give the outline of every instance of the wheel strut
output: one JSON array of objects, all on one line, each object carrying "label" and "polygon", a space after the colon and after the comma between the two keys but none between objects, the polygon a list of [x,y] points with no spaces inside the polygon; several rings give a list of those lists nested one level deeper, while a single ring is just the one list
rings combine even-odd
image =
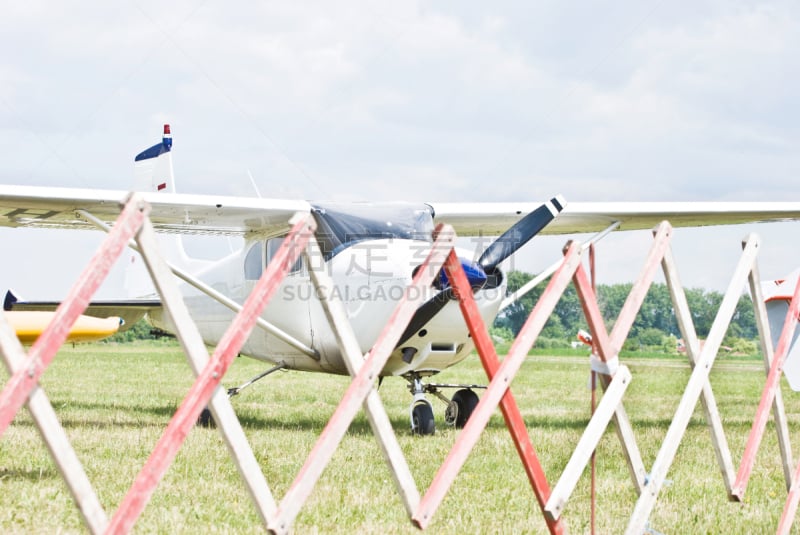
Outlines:
[{"label": "wheel strut", "polygon": [[227,391],[229,398],[239,394],[242,390],[250,386],[259,380],[275,372],[287,367],[286,363],[282,360],[280,363],[256,376],[239,386],[230,388]]},{"label": "wheel strut", "polygon": [[[281,361],[281,362],[269,369],[254,377],[241,385],[237,387],[228,388],[227,393],[229,398],[239,394],[242,390],[250,386],[259,380],[277,371],[287,367],[285,362]],[[201,427],[214,427],[215,425],[214,419],[209,408],[205,407],[197,418],[197,425]]]}]

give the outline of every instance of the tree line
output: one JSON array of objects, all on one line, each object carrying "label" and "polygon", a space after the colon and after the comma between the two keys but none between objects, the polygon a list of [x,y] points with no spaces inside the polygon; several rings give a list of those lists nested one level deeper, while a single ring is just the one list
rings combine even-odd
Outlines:
[{"label": "tree line", "polygon": [[[630,349],[663,347],[668,350],[681,336],[668,286],[664,283],[654,283],[650,287],[631,329],[625,348]],[[589,330],[574,286],[570,285],[560,299],[541,334],[537,343],[541,347],[556,347],[569,345],[574,340],[579,329]],[[755,352],[758,335],[753,306],[749,295],[741,295],[723,345],[747,352]],[[723,298],[723,293],[694,288],[684,290],[693,322],[699,338],[707,337]],[[502,312],[494,322],[493,334],[509,339],[517,335],[547,284],[541,284]],[[599,306],[609,332],[632,288],[632,283],[597,286],[597,297]],[[509,293],[514,292],[532,279],[534,275],[520,271],[512,271],[507,274]]]}]

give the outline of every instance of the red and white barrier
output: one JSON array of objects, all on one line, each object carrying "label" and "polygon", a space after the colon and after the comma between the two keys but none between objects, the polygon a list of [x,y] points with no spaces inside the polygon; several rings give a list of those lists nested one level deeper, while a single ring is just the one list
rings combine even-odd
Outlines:
[{"label": "red and white barrier", "polygon": [[[627,533],[643,532],[698,400],[702,402],[728,495],[733,500],[742,500],[771,407],[776,423],[788,493],[778,531],[785,534],[793,523],[800,498],[800,471],[794,472],[785,413],[778,385],[782,364],[800,312],[800,284],[791,303],[782,335],[774,354],[759,284],[757,264],[758,240],[752,235],[744,242],[742,255],[704,347],[700,347],[671,252],[672,229],[666,221],[655,229],[653,246],[611,332],[607,332],[591,281],[582,264],[582,247],[572,242],[505,359],[501,363],[474,301],[471,288],[453,248],[455,235],[449,227],[437,226],[437,236],[429,254],[371,351],[362,356],[345,310],[336,292],[324,291],[334,285],[323,269],[309,271],[352,377],[350,385],[284,497],[276,502],[220,383],[233,360],[300,251],[317,249],[313,217],[299,213],[289,235],[210,357],[180,295],[171,269],[158,253],[147,205],[133,194],[101,246],[58,311],[57,318],[26,355],[12,331],[0,314],[0,350],[11,377],[0,394],[0,437],[26,402],[90,532],[129,533],[176,455],[204,406],[209,406],[266,529],[274,533],[288,533],[360,408],[364,407],[410,520],[422,530],[428,526],[497,407],[499,407],[550,533],[567,532],[563,512],[604,431],[613,423],[625,456],[633,486],[639,496],[629,520]],[[66,338],[67,329],[83,310],[115,260],[132,238],[143,256],[164,305],[177,327],[177,337],[197,378],[110,521],[106,515],[51,406],[38,382]],[[425,293],[415,289],[428,286],[443,266],[447,274],[490,384],[428,488],[420,493],[376,389],[377,378]],[[590,331],[593,354],[588,367],[597,374],[605,391],[562,473],[552,489],[511,390],[512,382],[568,284],[574,284]],[[659,267],[664,273],[693,370],[652,468],[646,470],[623,401],[633,377],[618,355]],[[743,286],[750,284],[768,376],[737,477],[708,377]]]}]

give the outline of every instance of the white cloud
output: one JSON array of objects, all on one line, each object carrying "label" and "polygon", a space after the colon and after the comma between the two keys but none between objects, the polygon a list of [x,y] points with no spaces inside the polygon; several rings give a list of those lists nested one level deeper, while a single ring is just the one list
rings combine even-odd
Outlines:
[{"label": "white cloud", "polygon": [[85,6],[34,1],[7,5],[0,23],[0,47],[15,51],[0,58],[0,182],[123,188],[130,182],[132,156],[158,139],[162,122],[173,123],[177,181],[185,191],[250,194],[249,170],[265,195],[341,199],[539,200],[560,192],[573,200],[769,200],[798,198],[800,108],[795,105],[800,75],[794,56],[800,44],[800,9],[790,2],[696,2],[592,4],[569,2],[475,4],[441,1],[376,5],[367,1],[260,4],[207,2],[144,2]]}]

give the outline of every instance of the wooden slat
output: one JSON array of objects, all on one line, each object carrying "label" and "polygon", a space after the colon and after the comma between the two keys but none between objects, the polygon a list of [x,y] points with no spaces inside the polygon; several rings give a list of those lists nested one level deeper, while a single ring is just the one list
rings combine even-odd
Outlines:
[{"label": "wooden slat", "polygon": [[[654,231],[654,240],[646,258],[643,267],[635,281],[627,298],[616,320],[609,336],[611,345],[610,356],[617,356],[622,348],[655,277],[659,263],[668,249],[672,236],[672,227],[665,221],[658,225]],[[614,426],[623,451],[632,481],[639,495],[643,491],[647,476],[646,470],[634,435],[633,428],[624,406],[620,404],[617,408],[614,417]],[[604,389],[608,388],[610,378],[600,374],[600,382]]]},{"label": "wooden slat", "polygon": [[776,533],[780,535],[789,535],[792,531],[792,529],[800,501],[800,462],[797,468],[793,475],[792,481],[784,507],[781,515]]},{"label": "wooden slat", "polygon": [[431,284],[434,276],[438,273],[453,245],[454,233],[448,225],[439,225],[436,231],[436,239],[429,254],[401,299],[358,372],[355,376],[294,481],[282,500],[274,517],[267,528],[274,533],[286,533],[290,530],[295,518],[307,500],[323,471],[329,462],[360,407],[364,404],[381,372],[425,294],[422,290]]},{"label": "wooden slat", "polygon": [[418,527],[423,528],[428,524],[464,463],[477,442],[491,415],[507,392],[513,378],[518,371],[528,352],[535,342],[580,262],[579,249],[575,244],[568,251],[560,268],[556,271],[511,347],[507,356],[503,361],[478,404],[437,473],[431,485],[421,500],[419,508],[413,519]]},{"label": "wooden slat", "polygon": [[[191,317],[175,280],[170,273],[171,269],[159,254],[156,238],[151,223],[147,221],[137,237],[143,259],[160,296],[164,307],[176,327],[176,336],[196,377],[203,371],[209,360],[208,350],[195,323]],[[216,388],[209,404],[217,427],[223,437],[240,474],[244,481],[260,517],[266,527],[268,517],[275,511],[276,504],[260,466],[251,448],[226,392],[220,388]]]},{"label": "wooden slat", "polygon": [[115,262],[149,213],[149,207],[140,200],[138,196],[133,195],[126,203],[112,231],[108,234],[63,301],[58,307],[51,322],[32,346],[25,363],[13,374],[0,394],[0,436],[2,436],[15,416],[37,384],[41,376],[67,338],[71,327],[86,308],[93,295],[105,279]]},{"label": "wooden slat", "polygon": [[784,361],[789,350],[797,324],[798,313],[800,313],[800,278],[798,280],[775,352],[773,359],[745,448],[732,493],[738,500],[742,501],[755,461],[755,457],[762,439],[771,408],[776,397],[776,393],[780,387],[780,380]]},{"label": "wooden slat", "polygon": [[[593,347],[597,349],[598,357],[605,363],[617,358],[613,339],[606,334],[604,323],[594,292],[584,270],[580,268],[575,272],[574,281],[581,304],[593,337]],[[623,405],[619,403],[616,407],[614,418],[615,429],[623,451],[635,489],[639,494],[645,483],[646,472],[630,421]],[[612,378],[605,374],[599,374],[600,383],[604,389],[608,388]],[[628,315],[636,317],[632,308],[628,308],[625,315],[620,315],[617,322],[626,323]]]},{"label": "wooden slat", "polygon": [[[364,407],[373,431],[379,442],[384,458],[389,466],[397,488],[407,512],[410,517],[417,508],[420,497],[418,489],[377,390],[373,387],[368,394]],[[333,291],[334,283],[323,264],[320,269],[308,269],[313,281],[330,326],[339,346],[350,374],[355,377],[364,362],[356,336],[350,323],[347,318],[347,313],[338,293]],[[318,265],[310,259],[318,259],[323,257],[315,238],[309,241],[308,266]]]},{"label": "wooden slat", "polygon": [[[95,534],[103,532],[108,524],[107,516],[72,446],[64,429],[61,425],[51,404],[42,388],[37,385],[30,394],[27,406],[48,450],[55,461],[61,475],[67,485],[88,529]],[[25,353],[13,330],[5,319],[4,313],[0,310],[0,352],[9,375],[22,368],[25,361]]]},{"label": "wooden slat", "polygon": [[216,348],[214,354],[197,378],[120,505],[109,526],[109,533],[127,533],[143,510],[189,432],[193,428],[200,413],[207,404],[222,378],[256,324],[256,320],[291,268],[313,232],[313,220],[308,216],[296,223],[246,300],[243,309],[226,331]]},{"label": "wooden slat", "polygon": [[568,463],[554,488],[545,508],[547,514],[554,519],[559,519],[568,500],[574,490],[580,477],[590,460],[624,395],[631,381],[631,374],[627,367],[622,365],[614,376],[583,433]]},{"label": "wooden slat", "polygon": [[683,436],[695,406],[708,379],[710,371],[739,299],[740,295],[755,260],[759,245],[756,237],[751,237],[741,257],[696,365],[692,372],[675,414],[650,472],[650,478],[647,485],[637,501],[626,531],[630,535],[637,535],[643,532],[648,519]]},{"label": "wooden slat", "polygon": [[[755,318],[760,340],[761,351],[764,358],[765,373],[768,374],[774,359],[772,340],[765,302],[762,292],[757,263],[751,273],[750,280],[751,294],[755,310]],[[776,388],[774,393],[773,410],[773,415],[779,446],[781,453],[782,465],[787,492],[791,489],[793,473],[793,458],[789,435],[788,422],[780,388]]]},{"label": "wooden slat", "polygon": [[[700,354],[700,345],[689,308],[684,289],[679,279],[672,252],[668,250],[665,254],[662,263],[668,288],[670,292],[678,326],[684,341],[688,360],[693,369],[696,365]],[[710,430],[717,460],[728,495],[730,496],[734,479],[734,471],[732,457],[723,426],[722,421],[710,382],[706,381],[702,386],[701,399],[706,421]]]},{"label": "wooden slat", "polygon": [[[485,324],[476,303],[469,283],[460,261],[452,251],[445,266],[449,280],[453,281],[454,292],[459,300],[459,304],[484,369],[491,382],[500,366],[500,362]],[[542,513],[551,491],[544,472],[520,411],[510,389],[501,399],[500,405],[501,411]],[[551,534],[566,533],[566,524],[560,519],[553,519],[545,516],[545,521]]]}]

